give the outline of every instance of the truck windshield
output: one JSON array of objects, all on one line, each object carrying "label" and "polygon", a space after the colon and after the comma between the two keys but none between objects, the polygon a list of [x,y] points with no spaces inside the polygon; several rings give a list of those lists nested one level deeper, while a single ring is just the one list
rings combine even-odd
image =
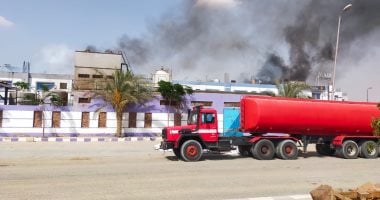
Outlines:
[{"label": "truck windshield", "polygon": [[196,111],[191,111],[189,116],[188,119],[188,125],[193,124],[197,124],[197,117],[198,115]]}]

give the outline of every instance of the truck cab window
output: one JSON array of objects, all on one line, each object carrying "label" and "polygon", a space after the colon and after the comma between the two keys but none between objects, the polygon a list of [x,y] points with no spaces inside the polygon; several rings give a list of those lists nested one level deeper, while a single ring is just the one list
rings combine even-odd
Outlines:
[{"label": "truck cab window", "polygon": [[188,120],[188,124],[196,124],[197,122],[197,113],[195,112],[191,112],[189,117]]},{"label": "truck cab window", "polygon": [[202,113],[202,123],[206,123],[206,124],[210,123],[214,123],[215,115],[216,114],[210,113]]}]

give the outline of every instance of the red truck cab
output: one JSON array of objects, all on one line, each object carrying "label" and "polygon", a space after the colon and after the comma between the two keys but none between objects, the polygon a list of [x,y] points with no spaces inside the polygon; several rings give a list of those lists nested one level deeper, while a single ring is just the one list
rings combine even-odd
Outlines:
[{"label": "red truck cab", "polygon": [[[202,106],[195,107],[189,112],[188,117],[187,125],[179,126],[167,127],[163,129],[162,134],[163,142],[162,140],[161,147],[163,149],[173,149],[174,154],[179,158],[182,158],[187,161],[191,161],[198,160],[202,155],[203,149],[213,149],[221,147],[218,144],[219,140],[218,123],[218,119],[217,110],[210,108],[206,108]],[[230,150],[230,147],[227,148]]]}]

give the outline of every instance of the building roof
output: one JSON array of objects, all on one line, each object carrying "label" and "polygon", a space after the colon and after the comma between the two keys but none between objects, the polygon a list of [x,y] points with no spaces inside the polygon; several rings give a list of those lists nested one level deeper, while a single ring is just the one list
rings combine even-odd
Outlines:
[{"label": "building roof", "polygon": [[210,82],[192,81],[185,81],[173,80],[173,83],[175,83],[189,85],[205,85],[214,86],[218,86],[231,87],[229,86],[244,87],[260,88],[277,89],[276,85],[264,84],[259,84],[241,83],[232,83],[214,82]]}]

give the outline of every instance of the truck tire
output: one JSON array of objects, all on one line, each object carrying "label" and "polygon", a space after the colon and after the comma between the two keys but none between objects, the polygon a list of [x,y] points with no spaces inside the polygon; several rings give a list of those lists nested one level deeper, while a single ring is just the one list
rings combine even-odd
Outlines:
[{"label": "truck tire", "polygon": [[275,148],[273,142],[267,139],[263,139],[261,140],[260,140],[255,144],[251,147],[251,150],[253,157],[259,160],[269,160],[273,159],[275,152]]},{"label": "truck tire", "polygon": [[176,148],[173,148],[173,152],[178,159],[181,159],[181,156],[180,149]]},{"label": "truck tire", "polygon": [[203,150],[201,145],[198,141],[194,140],[189,140],[185,142],[184,142],[181,147],[180,150],[181,156],[184,161],[191,162],[200,160],[200,159],[202,156]]},{"label": "truck tire", "polygon": [[330,156],[334,154],[335,153],[335,149],[333,149],[330,147],[330,143],[325,143],[321,144],[316,144],[316,150],[318,154],[323,155]]},{"label": "truck tire", "polygon": [[298,155],[298,149],[296,143],[292,140],[284,140],[279,143],[278,144],[276,148],[276,155],[280,158],[286,160],[292,160],[297,159]]},{"label": "truck tire", "polygon": [[348,141],[343,142],[342,147],[339,149],[340,151],[341,156],[346,159],[356,159],[358,157],[359,153],[359,148],[356,142],[351,140],[346,140]]},{"label": "truck tire", "polygon": [[379,147],[377,143],[373,141],[369,140],[367,141],[363,141],[359,143],[359,156],[363,158],[372,159],[377,158],[379,154]]},{"label": "truck tire", "polygon": [[252,154],[250,150],[250,146],[244,145],[240,145],[239,147],[238,145],[238,150],[240,155],[244,157],[252,156]]}]

